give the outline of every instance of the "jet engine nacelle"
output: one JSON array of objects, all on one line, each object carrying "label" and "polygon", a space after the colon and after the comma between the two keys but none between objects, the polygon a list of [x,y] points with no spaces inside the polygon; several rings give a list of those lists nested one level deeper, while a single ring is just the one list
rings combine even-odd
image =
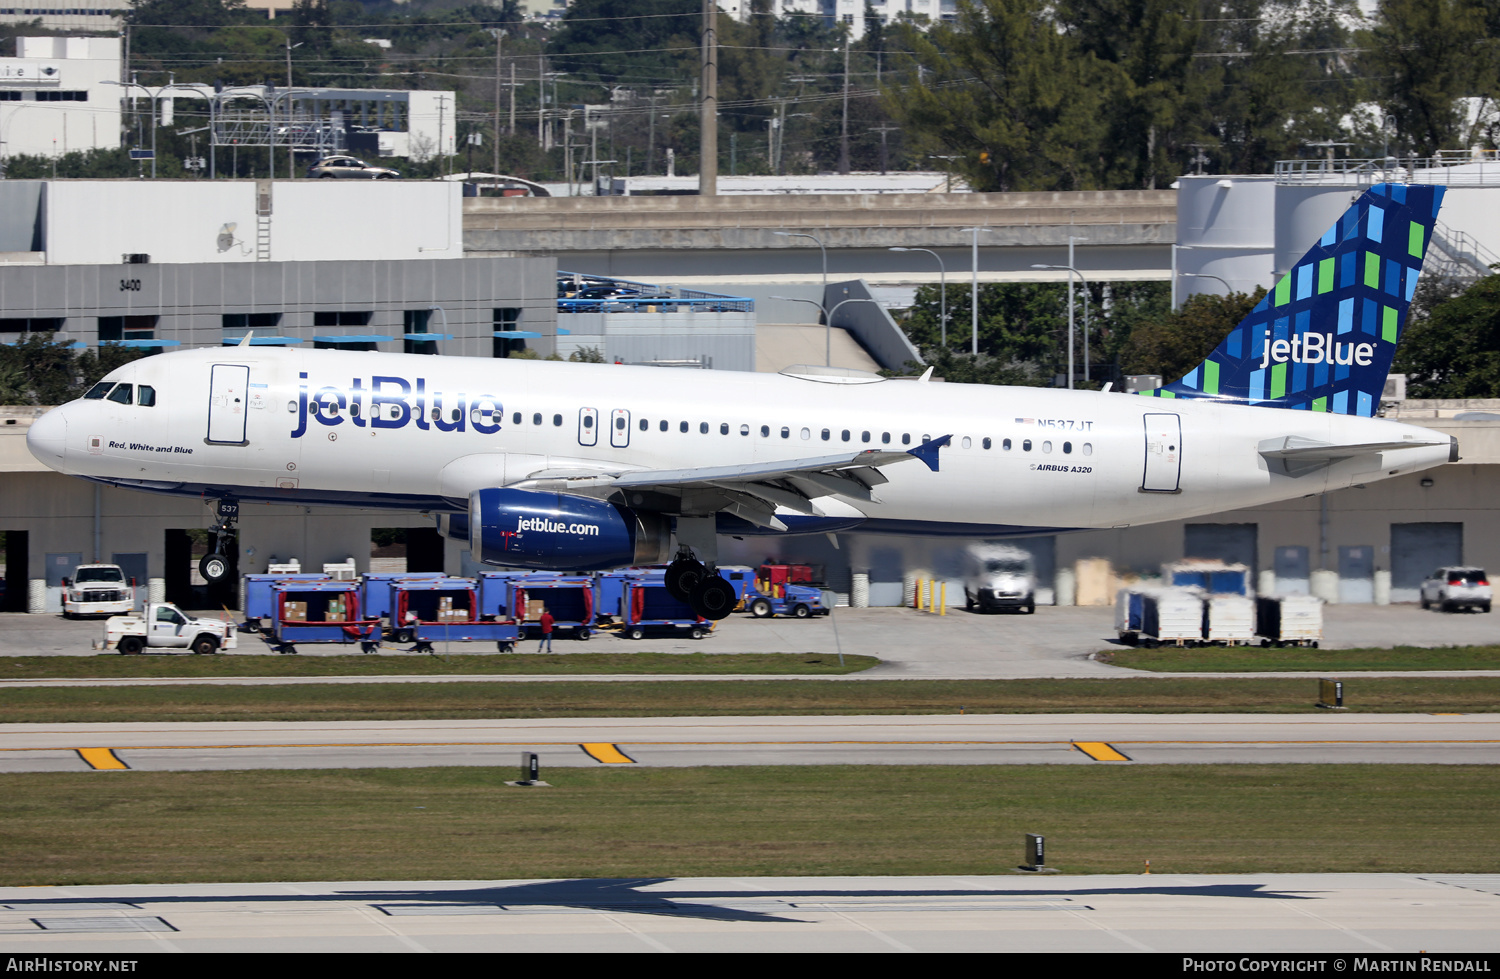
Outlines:
[{"label": "jet engine nacelle", "polygon": [[652,564],[667,561],[670,551],[670,528],[666,518],[655,514],[644,514],[597,499],[550,492],[495,488],[471,493],[468,523],[471,553],[483,563],[503,566],[572,571],[598,570],[636,564]]}]

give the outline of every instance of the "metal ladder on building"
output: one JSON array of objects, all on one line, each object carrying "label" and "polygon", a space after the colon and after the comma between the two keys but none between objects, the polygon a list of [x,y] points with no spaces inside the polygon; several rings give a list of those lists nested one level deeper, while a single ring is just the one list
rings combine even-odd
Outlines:
[{"label": "metal ladder on building", "polygon": [[257,262],[271,262],[271,240],[272,182],[268,180],[258,180],[256,192],[256,224],[255,257]]},{"label": "metal ladder on building", "polygon": [[1431,245],[1437,253],[1428,257],[1436,272],[1467,284],[1494,273],[1496,265],[1500,265],[1500,258],[1488,250],[1474,237],[1464,232],[1454,230],[1440,222],[1435,222]]}]

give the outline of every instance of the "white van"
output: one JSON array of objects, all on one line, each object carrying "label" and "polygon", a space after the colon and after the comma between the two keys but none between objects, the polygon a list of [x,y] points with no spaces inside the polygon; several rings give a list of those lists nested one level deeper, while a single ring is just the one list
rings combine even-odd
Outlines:
[{"label": "white van", "polygon": [[972,546],[967,551],[967,565],[964,582],[966,609],[987,612],[999,609],[1022,610],[1028,613],[1034,613],[1036,584],[1033,560],[1028,552],[1010,545],[981,544]]}]

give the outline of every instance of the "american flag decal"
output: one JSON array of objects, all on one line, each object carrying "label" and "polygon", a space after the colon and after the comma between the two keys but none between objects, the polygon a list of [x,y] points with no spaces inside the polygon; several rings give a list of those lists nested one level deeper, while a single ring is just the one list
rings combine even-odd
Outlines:
[{"label": "american flag decal", "polygon": [[1021,418],[1019,417],[1014,420],[1014,424],[1033,424],[1036,420],[1032,418]]}]

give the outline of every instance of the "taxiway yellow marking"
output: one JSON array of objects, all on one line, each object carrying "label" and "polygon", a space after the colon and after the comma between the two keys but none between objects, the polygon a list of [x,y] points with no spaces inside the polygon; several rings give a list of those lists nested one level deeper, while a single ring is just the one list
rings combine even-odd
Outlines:
[{"label": "taxiway yellow marking", "polygon": [[585,743],[580,745],[581,749],[593,759],[604,764],[634,764],[635,760],[621,752],[615,743]]},{"label": "taxiway yellow marking", "polygon": [[1073,742],[1073,746],[1094,760],[1105,761],[1129,761],[1128,757],[1108,743],[1102,742]]},{"label": "taxiway yellow marking", "polygon": [[82,760],[95,770],[129,770],[128,766],[116,756],[113,748],[77,748],[76,751]]}]

